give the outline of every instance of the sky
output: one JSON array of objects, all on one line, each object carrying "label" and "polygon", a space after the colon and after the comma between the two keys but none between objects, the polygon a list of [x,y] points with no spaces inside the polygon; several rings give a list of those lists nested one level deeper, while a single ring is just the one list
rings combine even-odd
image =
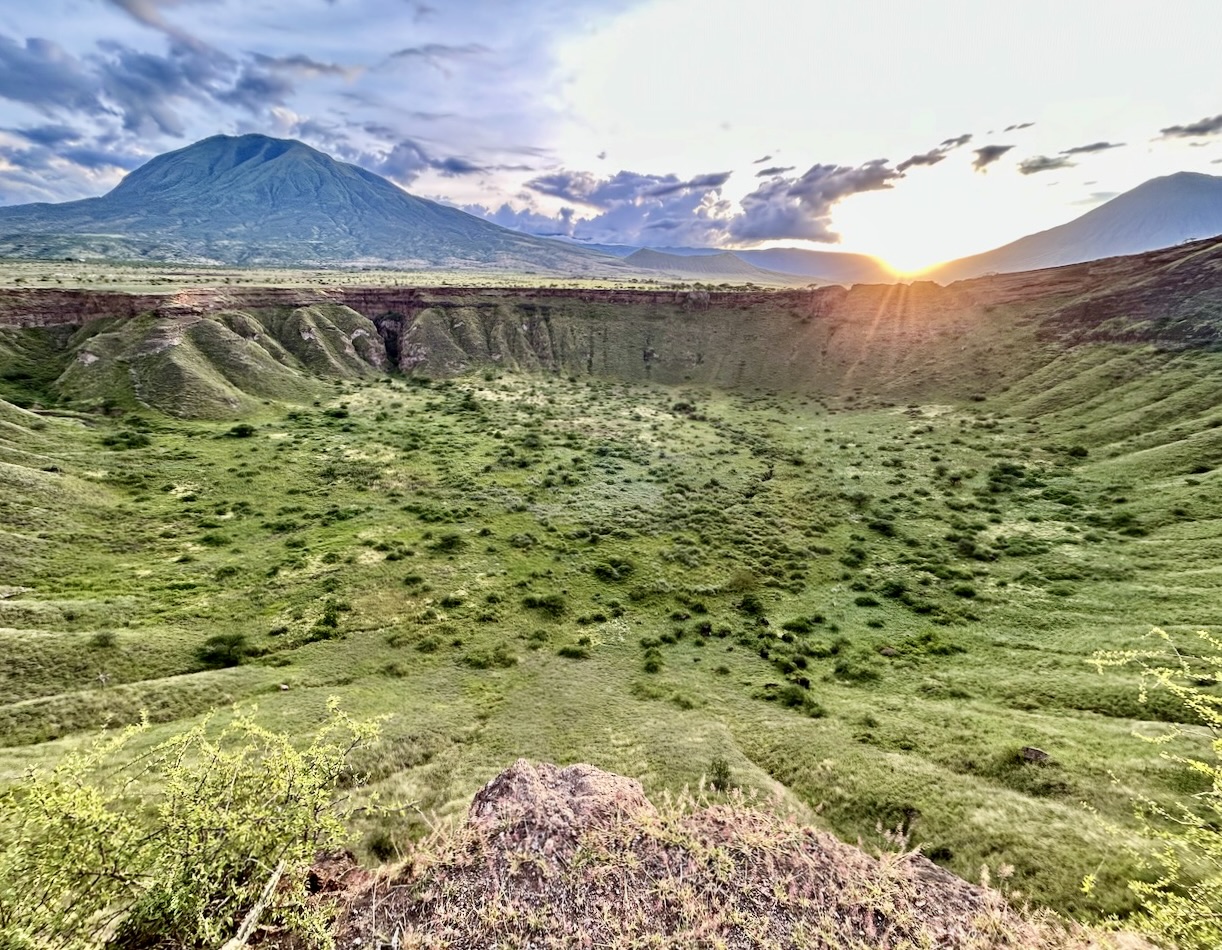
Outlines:
[{"label": "sky", "polygon": [[0,205],[101,195],[148,158],[215,134],[259,133],[294,138],[393,180],[403,188],[520,230],[588,242],[644,246],[793,247],[873,254],[902,272],[988,249],[1071,219],[1152,177],[1186,170],[1222,175],[1222,77],[1213,46],[1222,29],[1220,0],[1028,0],[1012,5],[970,0],[295,0],[41,0],[0,4]]}]

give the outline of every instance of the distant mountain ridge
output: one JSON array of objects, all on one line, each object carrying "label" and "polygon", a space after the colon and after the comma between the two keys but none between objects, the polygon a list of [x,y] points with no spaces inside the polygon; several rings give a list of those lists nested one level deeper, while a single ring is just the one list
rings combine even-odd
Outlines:
[{"label": "distant mountain ridge", "polygon": [[75,256],[171,260],[250,266],[314,266],[366,264],[465,269],[473,267],[587,275],[623,272],[617,259],[569,244],[515,232],[456,209],[408,194],[391,182],[357,166],[342,163],[298,141],[253,134],[234,137],[218,135],[157,157],[132,172],[105,196],[58,204],[41,203],[0,208],[0,256],[49,257]]},{"label": "distant mountain ridge", "polygon": [[802,282],[801,277],[766,270],[749,263],[732,252],[720,252],[683,255],[642,248],[624,258],[625,264],[640,270],[663,272],[687,279],[731,281],[742,281],[771,284],[793,284]]},{"label": "distant mountain ridge", "polygon": [[[702,247],[640,247],[629,245],[589,244],[581,246],[653,268],[693,274],[712,273],[706,264],[681,262],[678,258],[714,257],[723,265],[718,273],[752,275],[726,258],[731,256],[742,262],[770,273],[774,277],[779,274],[808,278],[815,281],[851,285],[857,283],[894,283],[898,277],[879,261],[866,255],[795,248],[739,249],[732,250]],[[650,256],[638,257],[640,251],[650,251]]]},{"label": "distant mountain ridge", "polygon": [[994,250],[953,261],[932,269],[921,276],[942,283],[990,274],[1034,270],[1124,255],[1135,254],[1222,234],[1222,177],[1190,172],[1181,172],[1148,181],[1065,224],[1027,236]]}]

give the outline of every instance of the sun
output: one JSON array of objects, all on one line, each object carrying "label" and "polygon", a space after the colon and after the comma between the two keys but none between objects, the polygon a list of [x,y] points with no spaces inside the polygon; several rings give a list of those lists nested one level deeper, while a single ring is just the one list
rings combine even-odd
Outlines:
[{"label": "sun", "polygon": [[910,256],[902,254],[896,258],[889,255],[871,254],[875,259],[894,276],[905,280],[919,278],[936,267],[944,261],[936,260],[930,261],[917,255]]}]

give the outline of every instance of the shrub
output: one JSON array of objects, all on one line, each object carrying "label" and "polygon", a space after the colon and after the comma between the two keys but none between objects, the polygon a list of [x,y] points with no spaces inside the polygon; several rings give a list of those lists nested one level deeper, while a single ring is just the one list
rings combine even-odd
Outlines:
[{"label": "shrub", "polygon": [[454,553],[464,548],[466,543],[462,536],[456,532],[449,532],[444,534],[440,537],[430,546],[433,551],[440,553]]},{"label": "shrub", "polygon": [[491,649],[476,651],[466,654],[463,658],[463,663],[471,668],[478,669],[509,668],[517,664],[518,658],[510,652],[507,646],[503,644],[499,644]]},{"label": "shrub", "polygon": [[567,602],[561,594],[549,594],[547,595],[528,595],[523,598],[523,604],[526,608],[539,610],[555,619],[563,616],[567,610]]},{"label": "shrub", "polygon": [[[1203,750],[1200,758],[1164,752],[1164,757],[1184,767],[1195,784],[1204,779],[1209,786],[1189,803],[1179,802],[1169,806],[1144,797],[1135,801],[1135,812],[1145,834],[1164,845],[1156,860],[1160,867],[1154,880],[1130,880],[1129,886],[1142,902],[1144,913],[1137,923],[1160,943],[1175,946],[1182,950],[1213,950],[1222,945],[1222,855],[1222,698],[1201,686],[1222,679],[1222,640],[1200,630],[1197,635],[1204,645],[1202,654],[1177,645],[1167,633],[1156,628],[1150,635],[1164,643],[1155,650],[1098,652],[1093,659],[1098,668],[1135,665],[1140,670],[1139,697],[1144,703],[1152,690],[1164,690],[1186,709],[1189,718],[1206,727],[1204,737],[1173,725],[1168,731],[1155,737],[1138,736],[1162,746],[1177,738],[1196,738]],[[1094,874],[1083,882],[1088,894],[1095,884]]]},{"label": "shrub", "polygon": [[615,558],[611,558],[606,561],[596,565],[592,569],[595,576],[606,582],[615,582],[623,580],[630,576],[635,571],[635,565],[630,560]]},{"label": "shrub", "polygon": [[233,667],[238,665],[253,652],[247,641],[246,635],[242,633],[227,633],[212,636],[205,640],[195,652],[196,660],[206,668],[212,669]]},{"label": "shrub", "polygon": [[90,637],[89,646],[96,649],[109,649],[114,647],[117,642],[117,636],[113,631],[103,630],[95,633]]},{"label": "shrub", "polygon": [[722,756],[718,755],[711,760],[708,771],[709,784],[716,791],[728,791],[735,787],[733,781],[731,768],[727,760]]},{"label": "shrub", "polygon": [[331,699],[328,719],[305,748],[296,747],[287,735],[267,731],[244,712],[219,729],[209,719],[137,756],[128,747],[148,725],[135,726],[64,756],[52,770],[34,770],[0,793],[0,939],[5,947],[98,947],[110,927],[108,946],[139,947],[165,946],[170,933],[176,949],[213,948],[234,937],[241,921],[262,901],[267,903],[262,923],[274,923],[311,945],[327,944],[327,906],[309,907],[304,900],[306,871],[320,848],[343,842],[346,814],[334,797],[338,786],[350,783],[349,755],[375,741],[377,724],[350,720]]}]

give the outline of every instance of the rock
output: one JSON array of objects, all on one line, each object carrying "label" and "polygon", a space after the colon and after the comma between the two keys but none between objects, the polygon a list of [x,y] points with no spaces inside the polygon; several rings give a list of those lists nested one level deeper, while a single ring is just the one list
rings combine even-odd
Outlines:
[{"label": "rock", "polygon": [[1039,764],[1045,764],[1051,761],[1051,756],[1046,752],[1035,747],[1025,746],[1020,751],[1020,755],[1024,762]]},{"label": "rock", "polygon": [[546,763],[535,765],[524,759],[520,759],[477,792],[469,811],[469,821],[472,827],[491,833],[499,846],[530,850],[543,855],[560,855],[573,852],[582,834],[592,829],[613,827],[626,819],[655,813],[639,782],[582,764],[562,768]]}]

